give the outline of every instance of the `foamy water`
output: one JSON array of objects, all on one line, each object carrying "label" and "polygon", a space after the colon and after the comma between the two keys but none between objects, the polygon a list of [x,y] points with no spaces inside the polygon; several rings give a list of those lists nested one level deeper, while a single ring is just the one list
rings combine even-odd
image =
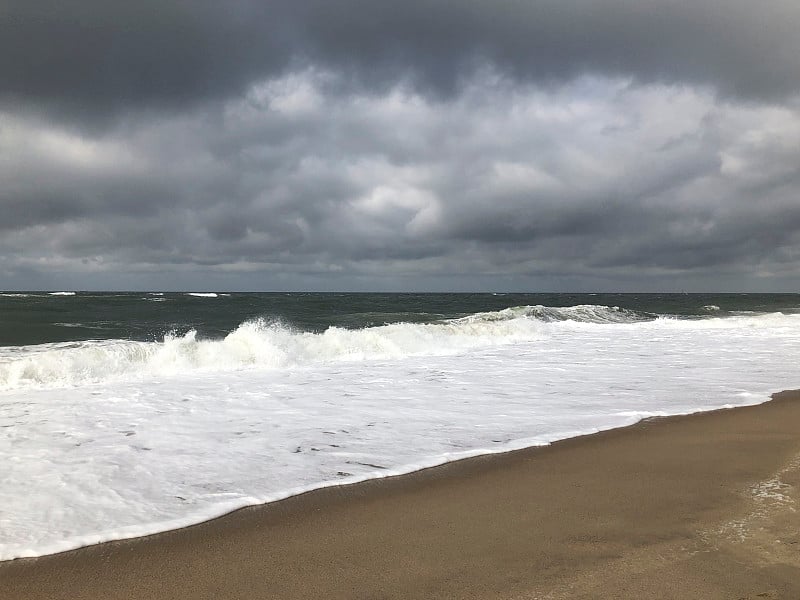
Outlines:
[{"label": "foamy water", "polygon": [[109,340],[3,348],[0,357],[0,455],[5,458],[0,477],[0,559],[40,555],[102,541],[141,535],[198,522],[243,506],[267,502],[313,488],[408,472],[459,458],[540,444],[636,422],[641,418],[763,402],[776,390],[798,387],[796,367],[800,349],[800,316],[777,314],[717,318],[644,320],[641,314],[595,306],[566,308],[522,307],[435,323],[390,325],[357,330],[331,328],[320,334],[295,331],[278,323],[251,320],[220,340],[201,340],[192,332],[156,343]]}]

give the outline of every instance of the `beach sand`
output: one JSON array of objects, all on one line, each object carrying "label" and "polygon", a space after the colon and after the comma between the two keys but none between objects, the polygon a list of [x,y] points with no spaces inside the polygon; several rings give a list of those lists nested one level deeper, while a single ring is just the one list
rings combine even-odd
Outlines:
[{"label": "beach sand", "polygon": [[411,598],[481,599],[584,598],[800,598],[800,456],[800,393],[787,391],[758,406],[646,421],[634,426],[568,440],[545,447],[465,460],[406,476],[316,491],[269,505],[246,509],[198,526],[139,539],[109,543],[52,556],[0,563],[0,599],[174,599],[341,598],[364,599]]}]

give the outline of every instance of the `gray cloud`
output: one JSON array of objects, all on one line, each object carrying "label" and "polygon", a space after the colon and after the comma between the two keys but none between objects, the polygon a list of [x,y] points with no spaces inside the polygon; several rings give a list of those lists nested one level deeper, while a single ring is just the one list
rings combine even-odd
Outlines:
[{"label": "gray cloud", "polygon": [[262,10],[246,2],[178,1],[107,2],[102,0],[86,0],[68,4],[46,0],[31,2],[11,0],[0,7],[0,71],[3,75],[0,91],[9,102],[31,102],[59,115],[80,116],[87,120],[107,118],[109,114],[129,109],[174,108],[237,91],[246,85],[250,78],[280,68],[287,60],[279,28],[269,26]]},{"label": "gray cloud", "polygon": [[352,0],[303,2],[244,0],[218,1],[146,0],[140,2],[9,0],[0,9],[0,96],[8,103],[23,103],[90,122],[127,110],[176,109],[215,99],[235,97],[254,81],[276,77],[306,63],[341,73],[338,84],[361,86],[361,90],[386,91],[402,78],[421,90],[447,96],[455,93],[476,68],[486,64],[519,81],[556,84],[587,73],[631,78],[642,83],[663,82],[710,86],[725,94],[755,98],[775,98],[796,92],[800,78],[800,38],[796,35],[800,6],[793,0],[756,3],[743,0],[701,0],[694,2],[643,0],[537,0],[529,2],[514,0],[450,2],[443,0],[397,2]]},{"label": "gray cloud", "polygon": [[800,283],[800,40],[794,33],[800,19],[798,3],[573,1],[428,2],[148,2],[121,4],[96,0],[73,4],[11,1],[0,8],[0,287],[179,287],[365,289],[790,289]]},{"label": "gray cloud", "polygon": [[0,201],[8,209],[0,248],[7,270],[73,271],[97,280],[98,273],[172,271],[180,274],[211,273],[232,287],[265,287],[314,281],[324,287],[385,287],[393,281],[489,285],[533,285],[541,281],[608,282],[685,281],[697,277],[707,286],[729,272],[788,285],[799,278],[800,232],[800,111],[790,106],[722,103],[708,91],[659,85],[642,86],[615,79],[579,79],[553,90],[520,85],[487,72],[477,76],[453,100],[430,98],[401,86],[383,93],[332,94],[331,73],[310,69],[254,85],[246,96],[179,116],[121,123],[114,130],[89,136],[34,120],[18,119],[0,135],[0,150],[12,156],[0,176],[15,185]]}]

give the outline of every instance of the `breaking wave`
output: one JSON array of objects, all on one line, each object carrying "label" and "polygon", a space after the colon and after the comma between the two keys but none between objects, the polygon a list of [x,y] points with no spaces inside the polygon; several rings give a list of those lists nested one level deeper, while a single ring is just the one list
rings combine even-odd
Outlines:
[{"label": "breaking wave", "polygon": [[[477,313],[459,318],[426,323],[401,322],[360,329],[331,327],[321,333],[299,331],[279,322],[260,319],[245,322],[222,339],[199,339],[195,330],[183,334],[169,333],[162,341],[96,340],[0,348],[0,390],[67,387],[110,380],[174,375],[191,372],[281,368],[337,361],[383,360],[412,356],[457,354],[475,348],[542,340],[550,336],[554,327],[623,324],[634,326],[656,321],[694,327],[699,321],[686,321],[612,307],[593,305],[581,305],[572,307],[520,306],[497,311]],[[737,319],[758,320],[770,315],[705,320],[706,326],[720,327]]]},{"label": "breaking wave", "polygon": [[523,318],[534,319],[544,322],[572,321],[601,324],[606,323],[624,323],[645,321],[655,319],[659,315],[620,308],[598,305],[579,305],[568,307],[552,307],[537,305],[512,307],[498,311],[477,313],[457,320],[463,322],[492,322]]}]

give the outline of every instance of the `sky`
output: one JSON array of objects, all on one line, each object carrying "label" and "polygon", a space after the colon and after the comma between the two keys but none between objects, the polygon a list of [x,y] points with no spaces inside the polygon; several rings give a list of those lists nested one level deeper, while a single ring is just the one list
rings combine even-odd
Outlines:
[{"label": "sky", "polygon": [[0,289],[470,291],[800,291],[800,3],[795,0],[457,0],[138,0],[4,0],[0,5]]}]

